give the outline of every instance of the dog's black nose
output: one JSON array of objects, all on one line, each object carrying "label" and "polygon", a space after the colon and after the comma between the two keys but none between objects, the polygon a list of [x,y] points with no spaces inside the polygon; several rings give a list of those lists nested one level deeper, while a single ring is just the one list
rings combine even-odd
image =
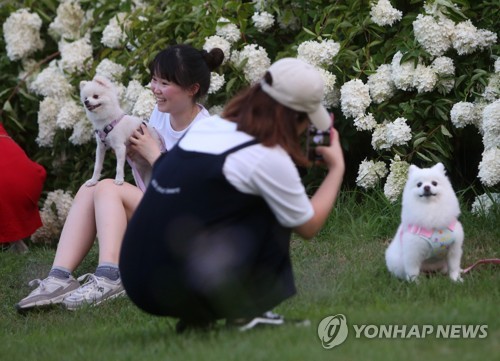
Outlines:
[{"label": "dog's black nose", "polygon": [[88,106],[89,105],[89,101],[87,100],[84,101],[85,106]]},{"label": "dog's black nose", "polygon": [[425,192],[429,192],[430,190],[430,186],[426,185],[425,187],[424,185],[424,190]]}]

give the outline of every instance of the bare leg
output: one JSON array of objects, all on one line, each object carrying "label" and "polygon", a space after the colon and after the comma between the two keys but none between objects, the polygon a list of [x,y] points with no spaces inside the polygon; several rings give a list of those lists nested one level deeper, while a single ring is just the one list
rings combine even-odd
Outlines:
[{"label": "bare leg", "polygon": [[72,271],[79,265],[90,249],[95,239],[96,231],[94,207],[94,197],[95,187],[88,187],[84,185],[80,188],[75,197],[62,231],[58,245],[53,265],[66,268]]},{"label": "bare leg", "polygon": [[95,219],[97,230],[97,237],[99,241],[99,264],[106,263],[118,264],[121,245],[128,221],[131,217],[142,197],[143,193],[140,189],[128,183],[121,185],[117,185],[110,179],[106,179],[98,183],[94,196]]}]

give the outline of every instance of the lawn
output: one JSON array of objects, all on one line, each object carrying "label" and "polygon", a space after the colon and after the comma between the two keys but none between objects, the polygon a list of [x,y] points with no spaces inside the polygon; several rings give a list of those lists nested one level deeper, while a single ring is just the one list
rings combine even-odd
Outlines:
[{"label": "lawn", "polygon": [[[310,319],[310,326],[290,326],[255,330],[243,333],[224,327],[222,323],[213,331],[177,335],[174,330],[175,320],[150,316],[137,309],[127,298],[112,301],[95,308],[87,308],[72,312],[57,308],[17,315],[13,305],[29,292],[28,281],[45,276],[50,268],[55,250],[49,247],[32,246],[27,254],[17,255],[4,251],[0,252],[0,338],[0,360],[66,360],[378,360],[500,360],[500,266],[482,265],[465,275],[463,284],[454,284],[445,276],[422,277],[419,284],[410,284],[391,277],[385,268],[384,251],[399,222],[399,205],[390,204],[380,195],[362,196],[353,192],[344,192],[323,231],[313,241],[293,240],[292,250],[298,294],[274,310],[288,317]],[[461,217],[466,234],[462,267],[467,266],[481,258],[500,257],[500,231],[498,214],[478,218],[465,211]],[[365,324],[372,331],[383,326],[434,327],[487,326],[481,338],[444,338],[432,333],[423,338],[380,338],[369,332],[356,336],[354,325],[358,328]],[[324,349],[318,335],[317,326],[324,317],[340,314],[346,315],[349,333],[344,343],[331,349]],[[75,272],[76,276],[93,271],[97,258],[97,246]]]}]

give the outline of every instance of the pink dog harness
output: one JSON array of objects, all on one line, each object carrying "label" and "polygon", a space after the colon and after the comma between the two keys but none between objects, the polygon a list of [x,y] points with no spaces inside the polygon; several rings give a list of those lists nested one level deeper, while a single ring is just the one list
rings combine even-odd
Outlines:
[{"label": "pink dog harness", "polygon": [[[406,231],[419,236],[427,242],[431,248],[431,254],[429,258],[441,259],[446,256],[451,245],[455,242],[455,238],[453,233],[457,222],[456,218],[446,228],[436,229],[429,229],[424,227],[420,227],[412,224],[408,225]],[[404,230],[402,230],[400,236],[402,240]]]},{"label": "pink dog harness", "polygon": [[96,129],[95,132],[97,136],[98,134],[99,139],[104,143],[107,148],[108,146],[106,143],[106,137],[123,118],[126,114],[122,114],[120,117],[114,120],[109,124],[101,130]]}]

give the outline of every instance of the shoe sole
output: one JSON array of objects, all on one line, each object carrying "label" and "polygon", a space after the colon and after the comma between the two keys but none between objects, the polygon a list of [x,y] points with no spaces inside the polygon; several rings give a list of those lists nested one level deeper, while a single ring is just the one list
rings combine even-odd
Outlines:
[{"label": "shoe sole", "polygon": [[62,305],[66,310],[73,311],[77,310],[88,305],[88,306],[93,307],[97,306],[106,301],[114,299],[121,296],[125,295],[125,290],[123,290],[111,296],[104,298],[97,302],[89,303],[84,302],[76,304],[68,304],[62,303]]},{"label": "shoe sole", "polygon": [[16,310],[19,312],[27,311],[34,308],[43,307],[48,307],[62,303],[63,299],[69,294],[79,288],[77,286],[76,288],[65,293],[55,298],[49,300],[45,300],[37,301],[36,302],[21,306],[18,304],[15,305]]}]

